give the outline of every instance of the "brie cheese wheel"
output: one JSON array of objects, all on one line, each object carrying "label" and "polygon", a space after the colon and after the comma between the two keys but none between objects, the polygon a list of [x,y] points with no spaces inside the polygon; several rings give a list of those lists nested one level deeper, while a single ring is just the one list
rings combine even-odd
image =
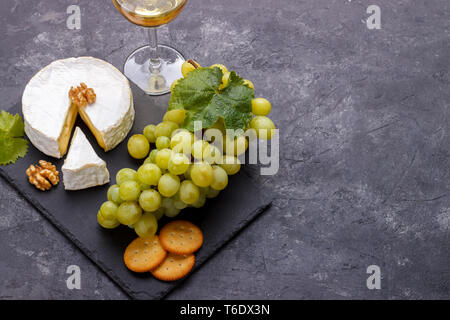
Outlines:
[{"label": "brie cheese wheel", "polygon": [[107,169],[105,161],[98,157],[98,156],[90,144],[85,135],[79,127],[76,127],[70,146],[69,151],[62,167],[64,186],[66,190],[79,190],[108,183],[110,179],[109,171]]},{"label": "brie cheese wheel", "polygon": [[[70,136],[78,113],[94,135],[99,145],[106,151],[113,149],[125,138],[132,126],[135,114],[131,89],[128,80],[120,71],[110,64],[102,60],[90,57],[81,57],[55,61],[38,72],[29,82],[24,91],[22,99],[22,108],[26,134],[35,147],[47,155],[59,158],[63,157],[66,152]],[[95,103],[78,109],[70,100],[68,94],[71,87],[79,86],[82,81],[97,94]]]}]

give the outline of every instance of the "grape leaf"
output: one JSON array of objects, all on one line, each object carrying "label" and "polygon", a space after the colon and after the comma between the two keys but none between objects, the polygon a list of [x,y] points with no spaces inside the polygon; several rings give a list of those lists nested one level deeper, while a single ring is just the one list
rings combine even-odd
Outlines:
[{"label": "grape leaf", "polygon": [[14,116],[3,110],[2,110],[0,114],[0,132],[4,133],[9,136],[16,137],[20,137],[24,135],[24,125],[21,118],[19,114],[14,115]]},{"label": "grape leaf", "polygon": [[0,114],[0,165],[5,165],[11,163],[15,163],[19,157],[24,157],[28,150],[28,141],[20,137],[24,136],[24,125],[21,118],[18,114],[14,115],[14,116],[2,110]]},{"label": "grape leaf", "polygon": [[186,77],[182,79],[174,86],[169,105],[169,110],[178,109],[186,109],[186,116],[183,127],[191,131],[194,131],[194,121],[202,121],[203,128],[210,128],[219,118],[223,119],[227,129],[246,129],[251,119],[251,102],[254,96],[253,90],[243,84],[243,79],[238,76],[234,71],[231,72],[228,83],[223,89],[219,90],[221,83],[223,74],[220,68],[201,68],[191,71]]}]

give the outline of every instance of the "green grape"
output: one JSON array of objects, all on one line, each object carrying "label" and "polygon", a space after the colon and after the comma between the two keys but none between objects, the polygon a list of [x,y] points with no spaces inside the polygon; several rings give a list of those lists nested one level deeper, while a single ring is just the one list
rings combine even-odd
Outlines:
[{"label": "green grape", "polygon": [[[216,128],[210,128],[205,130],[203,135],[203,139],[209,142],[211,146],[212,147],[216,147],[220,148],[221,151],[222,147],[223,141],[223,136],[222,131]],[[213,152],[212,149],[211,152]]]},{"label": "green grape", "polygon": [[179,131],[173,135],[171,140],[170,143],[170,148],[175,152],[181,153],[190,154],[191,152],[192,145],[194,141],[194,135],[190,132],[184,129],[180,129],[180,131]]},{"label": "green grape", "polygon": [[271,111],[271,104],[267,99],[263,98],[256,98],[252,99],[252,113],[257,116],[264,116],[268,115]]},{"label": "green grape", "polygon": [[271,119],[265,116],[257,116],[252,119],[250,123],[250,127],[255,130],[259,139],[271,139],[271,138],[274,133],[275,126]]},{"label": "green grape", "polygon": [[161,149],[163,150],[159,150],[155,158],[155,162],[158,167],[162,169],[168,169],[168,164],[170,159],[172,155],[172,150],[168,149]]},{"label": "green grape", "polygon": [[209,187],[209,188],[206,194],[205,193],[206,198],[213,198],[217,197],[220,192],[220,190],[212,189],[214,188]]},{"label": "green grape", "polygon": [[123,199],[120,198],[119,191],[119,185],[115,184],[110,187],[107,192],[107,196],[108,200],[112,201],[117,204],[119,204],[123,202]]},{"label": "green grape", "polygon": [[150,213],[154,215],[157,220],[158,220],[164,215],[165,209],[165,208],[161,206],[161,207],[156,210],[156,211]]},{"label": "green grape", "polygon": [[191,180],[191,178],[190,174],[193,164],[190,164],[187,170],[184,174],[184,178],[188,180]]},{"label": "green grape", "polygon": [[254,85],[250,80],[246,79],[244,79],[243,85],[244,85],[254,90]]},{"label": "green grape", "polygon": [[170,207],[172,208],[167,208],[165,211],[165,215],[170,218],[172,218],[176,216],[180,213],[181,210],[174,207]]},{"label": "green grape", "polygon": [[232,156],[234,156],[234,141],[227,135],[225,135],[222,142],[222,147],[223,153]]},{"label": "green grape", "polygon": [[241,164],[238,158],[230,156],[226,155],[228,156],[224,156],[220,164],[219,165],[225,170],[228,175],[233,175],[240,171],[241,165]]},{"label": "green grape", "polygon": [[162,205],[162,206],[164,209],[164,213],[166,216],[171,218],[177,216],[180,211],[180,209],[178,209],[175,207],[175,203],[173,199],[174,198],[163,198]]},{"label": "green grape", "polygon": [[124,225],[129,225],[127,226],[133,225],[139,220],[142,215],[142,210],[138,203],[133,201],[128,201],[130,202],[125,202],[120,205],[117,211],[117,218],[120,223]]},{"label": "green grape", "polygon": [[191,205],[196,208],[200,208],[204,206],[206,202],[206,196],[204,195],[200,195],[197,201],[193,204]]},{"label": "green grape", "polygon": [[128,141],[127,145],[129,154],[134,158],[137,159],[141,159],[145,158],[148,154],[150,149],[150,145],[149,142],[145,136],[141,134],[134,134]]},{"label": "green grape", "polygon": [[110,201],[107,201],[103,203],[100,208],[100,211],[104,219],[105,218],[107,220],[112,220],[116,219],[116,215],[118,207],[114,202]]},{"label": "green grape", "polygon": [[174,200],[174,204],[175,208],[181,210],[187,207],[188,205],[185,203],[180,199],[179,199],[175,201]]},{"label": "green grape", "polygon": [[182,109],[177,109],[173,110],[167,111],[163,118],[163,121],[170,121],[175,123],[179,125],[182,125],[184,122],[186,115],[186,110]]},{"label": "green grape", "polygon": [[194,163],[191,170],[190,171],[190,175],[192,179],[192,180],[197,186],[201,187],[205,187],[210,186],[214,179],[213,170],[210,164],[206,162],[200,162],[198,163]]},{"label": "green grape", "polygon": [[225,137],[224,142],[223,149],[226,154],[230,156],[238,156],[244,153],[248,148],[248,142],[247,138],[243,135],[241,135],[234,139],[234,140],[228,136]]},{"label": "green grape", "polygon": [[248,142],[253,141],[255,141],[257,138],[257,134],[256,130],[255,130],[251,128],[248,128],[246,129],[244,134],[247,139]]},{"label": "green grape", "polygon": [[174,203],[174,202],[173,198],[171,198],[163,197],[162,200],[161,207],[165,209],[174,208],[175,208]]},{"label": "green grape", "polygon": [[113,185],[109,187],[107,191],[107,199],[110,201],[112,201],[112,193],[113,187],[117,187],[115,186],[119,187],[117,185]]},{"label": "green grape", "polygon": [[175,175],[179,175],[183,174],[187,171],[189,167],[190,161],[186,155],[179,153],[173,153],[170,159],[168,164],[168,168],[169,172]]},{"label": "green grape", "polygon": [[189,59],[182,64],[181,70],[183,77],[186,77],[188,73],[198,68],[200,68],[200,65],[194,60]]},{"label": "green grape", "polygon": [[229,72],[227,68],[222,64],[214,64],[210,66],[211,69],[212,67],[212,69],[216,67],[219,67],[217,68],[221,69],[222,73],[224,74],[228,72]]},{"label": "green grape", "polygon": [[104,228],[108,229],[112,229],[117,227],[121,224],[120,223],[117,219],[110,219],[112,220],[105,219],[100,211],[98,211],[97,218],[98,223]]},{"label": "green grape", "polygon": [[[180,191],[170,199],[174,200],[173,201],[174,207],[181,210],[187,207],[187,204],[181,200],[180,195]],[[180,187],[181,189],[181,186]]]},{"label": "green grape", "polygon": [[151,189],[151,186],[143,183],[142,182],[138,182],[139,186],[140,186],[140,190],[142,191]]},{"label": "green grape", "polygon": [[162,201],[161,196],[156,190],[150,189],[151,190],[147,190],[143,191],[139,197],[139,204],[144,211],[148,212],[152,212],[157,210],[160,206]]},{"label": "green grape", "polygon": [[126,168],[119,170],[116,175],[116,183],[120,186],[123,182],[131,180],[136,181],[137,181],[137,172],[134,170],[129,168]]},{"label": "green grape", "polygon": [[200,195],[200,191],[199,189],[192,181],[188,180],[184,180],[180,185],[179,196],[182,201],[187,204],[193,204],[198,200]]},{"label": "green grape", "polygon": [[156,156],[158,152],[158,151],[159,150],[155,149],[151,151],[148,158],[150,159],[150,163],[156,163]]},{"label": "green grape", "polygon": [[223,90],[228,84],[231,72],[227,72],[223,74],[222,81],[218,89],[221,90]]},{"label": "green grape", "polygon": [[209,151],[209,155],[205,157],[204,156],[204,161],[210,163],[208,164],[212,164],[220,162],[222,158],[222,153],[216,146],[212,145],[210,145]]},{"label": "green grape", "polygon": [[143,164],[148,164],[153,163],[151,160],[150,155],[144,160]]},{"label": "green grape", "polygon": [[158,226],[157,220],[155,216],[150,213],[146,213],[141,216],[141,217],[134,225],[134,229],[138,236],[142,238],[148,238],[153,237],[156,233]]},{"label": "green grape", "polygon": [[137,174],[138,176],[138,180],[143,183],[152,186],[156,186],[161,176],[162,175],[161,170],[156,164],[144,164],[138,169]]},{"label": "green grape", "polygon": [[155,136],[158,137],[162,136],[171,137],[171,133],[175,130],[178,129],[178,124],[174,122],[168,121],[163,121],[156,126],[155,131]]},{"label": "green grape", "polygon": [[218,190],[222,190],[227,186],[228,182],[228,176],[225,170],[219,166],[213,166],[214,181],[210,184],[212,188]]},{"label": "green grape", "polygon": [[198,187],[200,192],[200,195],[206,195],[210,188],[211,187]]},{"label": "green grape", "polygon": [[234,155],[238,156],[244,153],[248,148],[248,141],[246,137],[242,135],[234,139],[233,143],[234,147]]},{"label": "green grape", "polygon": [[171,139],[172,138],[177,134],[183,132],[191,133],[186,129],[182,128],[177,128],[179,129],[174,130],[171,135]]},{"label": "green grape", "polygon": [[155,143],[156,139],[155,132],[156,126],[152,124],[150,125],[148,125],[144,128],[143,133],[144,135],[150,143]]},{"label": "green grape", "polygon": [[210,157],[211,153],[211,149],[210,145],[207,141],[203,140],[198,140],[193,143],[192,148],[192,156],[196,159],[201,160],[205,158]]},{"label": "green grape", "polygon": [[161,136],[156,139],[156,146],[157,150],[165,149],[170,147],[170,139],[167,137],[165,136]]},{"label": "green grape", "polygon": [[127,201],[133,201],[137,200],[141,192],[140,186],[138,182],[130,180],[131,181],[126,181],[120,185],[119,192],[120,197],[124,200]]},{"label": "green grape", "polygon": [[160,179],[158,185],[158,189],[161,195],[165,196],[166,197],[171,197],[176,194],[180,186],[180,180],[178,176],[170,174],[164,174]]}]

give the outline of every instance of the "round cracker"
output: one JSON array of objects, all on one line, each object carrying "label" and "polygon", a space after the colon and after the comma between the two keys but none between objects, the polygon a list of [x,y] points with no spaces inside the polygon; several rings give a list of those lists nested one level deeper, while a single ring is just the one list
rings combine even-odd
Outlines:
[{"label": "round cracker", "polygon": [[151,238],[138,238],[131,242],[126,249],[124,255],[124,261],[127,268],[135,272],[146,272],[150,271],[155,268],[163,262],[167,254],[167,253],[161,245],[157,234]]},{"label": "round cracker", "polygon": [[188,274],[192,269],[195,263],[195,258],[194,254],[184,255],[178,255],[171,253],[169,253],[166,258],[158,267],[151,271],[154,277],[160,280],[165,281],[174,281],[182,278]]},{"label": "round cracker", "polygon": [[202,246],[203,242],[203,236],[202,232],[200,228],[188,221],[178,220],[169,223],[162,228],[160,232],[160,241],[163,248],[168,251],[179,255],[188,254],[194,253],[196,251]]}]

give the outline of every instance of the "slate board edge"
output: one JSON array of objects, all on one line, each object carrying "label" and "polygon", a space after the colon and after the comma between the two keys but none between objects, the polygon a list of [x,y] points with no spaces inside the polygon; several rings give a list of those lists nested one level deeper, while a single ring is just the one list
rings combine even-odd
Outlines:
[{"label": "slate board edge", "polygon": [[[120,279],[114,272],[107,268],[100,260],[96,259],[89,249],[88,249],[68,230],[60,224],[58,223],[56,218],[29,195],[25,191],[21,190],[12,177],[2,168],[0,168],[0,176],[18,192],[48,220],[53,225],[67,238],[77,246],[83,254],[96,265],[132,299],[143,299],[148,298],[147,294],[143,292],[136,292],[123,282]],[[230,236],[228,240],[213,249],[212,253],[205,258],[198,260],[192,273],[197,271],[203,264],[216,254],[223,247],[236,237],[240,232],[271,206],[272,200],[270,199],[251,213],[251,218],[243,221]],[[167,290],[162,292],[157,298],[162,299],[166,296],[187,278],[185,278],[175,283]]]}]

